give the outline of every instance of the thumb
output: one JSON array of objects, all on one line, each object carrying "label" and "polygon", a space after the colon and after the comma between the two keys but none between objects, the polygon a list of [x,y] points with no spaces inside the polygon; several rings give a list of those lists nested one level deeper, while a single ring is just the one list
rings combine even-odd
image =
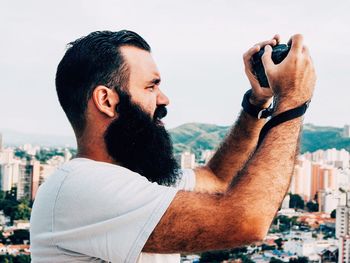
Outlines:
[{"label": "thumb", "polygon": [[275,66],[274,62],[273,62],[271,57],[272,53],[272,47],[270,45],[266,45],[264,49],[264,53],[261,59],[264,67],[265,71],[270,71],[268,70]]}]

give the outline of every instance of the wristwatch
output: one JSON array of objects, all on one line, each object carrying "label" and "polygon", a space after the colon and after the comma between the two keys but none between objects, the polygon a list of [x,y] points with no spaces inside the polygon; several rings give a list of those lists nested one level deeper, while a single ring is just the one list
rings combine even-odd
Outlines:
[{"label": "wristwatch", "polygon": [[250,103],[249,98],[251,97],[252,91],[250,88],[244,95],[241,106],[242,106],[244,111],[250,115],[258,119],[267,118],[271,116],[273,112],[272,102],[268,108],[261,108]]}]

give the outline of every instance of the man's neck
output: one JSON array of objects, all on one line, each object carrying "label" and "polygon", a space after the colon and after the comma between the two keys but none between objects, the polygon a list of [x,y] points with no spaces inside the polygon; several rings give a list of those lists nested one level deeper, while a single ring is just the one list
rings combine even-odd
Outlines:
[{"label": "man's neck", "polygon": [[118,164],[109,156],[104,156],[92,153],[85,152],[83,151],[79,151],[78,149],[78,152],[75,158],[85,158],[90,159],[96,161],[109,163],[114,164]]},{"label": "man's neck", "polygon": [[94,139],[80,137],[82,138],[77,139],[77,153],[76,158],[86,158],[97,161],[110,163],[114,164],[118,164],[108,153],[105,144],[104,140],[101,138],[100,139],[95,137]]}]

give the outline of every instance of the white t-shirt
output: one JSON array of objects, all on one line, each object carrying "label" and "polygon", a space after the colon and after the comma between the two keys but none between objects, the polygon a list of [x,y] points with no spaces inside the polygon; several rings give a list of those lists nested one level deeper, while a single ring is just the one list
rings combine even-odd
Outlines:
[{"label": "white t-shirt", "polygon": [[151,262],[176,263],[180,262],[180,254],[163,254],[141,253],[142,249],[153,230],[170,204],[179,189],[188,190],[193,190],[195,183],[195,176],[193,170],[183,170],[183,175],[176,187],[168,187],[149,182],[146,178],[123,167],[111,164],[83,158],[77,158],[64,164],[53,173],[38,190],[31,215],[30,230],[32,262],[135,262],[142,263]]}]

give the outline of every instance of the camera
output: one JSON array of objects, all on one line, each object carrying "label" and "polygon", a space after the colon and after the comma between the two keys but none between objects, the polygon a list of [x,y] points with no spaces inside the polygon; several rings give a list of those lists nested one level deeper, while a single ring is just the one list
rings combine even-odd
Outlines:
[{"label": "camera", "polygon": [[[265,72],[261,58],[264,53],[264,48],[263,48],[258,52],[256,53],[252,56],[251,63],[253,70],[253,72],[257,78],[259,82],[261,87],[268,88],[269,88],[269,85]],[[273,47],[272,48],[272,53],[271,57],[273,62],[276,64],[278,64],[282,62],[288,54],[289,50],[290,50],[290,46],[285,44],[280,44]]]}]

